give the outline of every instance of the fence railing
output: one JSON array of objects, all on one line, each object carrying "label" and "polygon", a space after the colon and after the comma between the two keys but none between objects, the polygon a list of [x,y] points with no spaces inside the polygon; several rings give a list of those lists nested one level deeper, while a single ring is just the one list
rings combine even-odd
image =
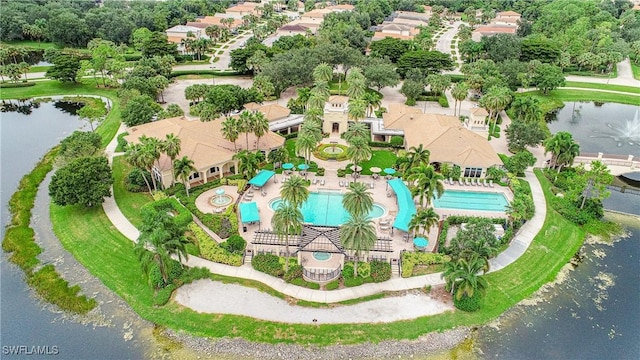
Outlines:
[{"label": "fence railing", "polygon": [[613,185],[609,185],[608,184],[607,189],[616,191],[627,194],[640,195],[640,190],[633,189],[625,186],[620,187],[620,186]]},{"label": "fence railing", "polygon": [[338,268],[332,270],[330,269],[311,269],[303,268],[303,277],[307,280],[319,282],[325,282],[333,280],[339,277],[341,273],[341,266],[336,267]]}]

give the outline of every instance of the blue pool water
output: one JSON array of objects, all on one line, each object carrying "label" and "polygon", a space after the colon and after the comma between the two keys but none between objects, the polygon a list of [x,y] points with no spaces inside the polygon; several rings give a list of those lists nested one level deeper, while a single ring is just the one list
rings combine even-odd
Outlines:
[{"label": "blue pool water", "polygon": [[[316,225],[337,226],[341,225],[347,221],[349,215],[342,205],[342,200],[343,196],[341,193],[327,192],[311,192],[308,199],[303,205],[301,209],[305,222]],[[378,204],[374,204],[374,208],[369,215],[370,219],[382,217],[386,212],[384,207]],[[282,202],[281,198],[276,198],[270,202],[271,209],[274,210],[278,208]]]},{"label": "blue pool water", "polygon": [[436,208],[441,208],[465,210],[494,211],[504,211],[509,202],[502,193],[486,192],[460,191],[450,190],[445,190],[445,191],[440,198],[434,198],[433,205]]}]

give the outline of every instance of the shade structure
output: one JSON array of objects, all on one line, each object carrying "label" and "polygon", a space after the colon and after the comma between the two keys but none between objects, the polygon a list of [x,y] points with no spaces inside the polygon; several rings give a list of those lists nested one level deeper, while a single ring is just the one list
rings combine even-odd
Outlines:
[{"label": "shade structure", "polygon": [[386,168],[383,170],[385,174],[392,175],[396,173],[396,170],[392,168]]},{"label": "shade structure", "polygon": [[377,167],[371,167],[370,170],[372,173],[380,173],[382,171],[381,168]]},{"label": "shade structure", "polygon": [[249,202],[245,203],[240,203],[239,206],[241,218],[241,223],[248,223],[259,222],[260,220],[258,208],[256,202]]},{"label": "shade structure", "polygon": [[268,170],[261,170],[256,176],[252,178],[249,182],[250,185],[254,185],[260,187],[264,186],[269,179],[275,174],[275,172]]},{"label": "shade structure", "polygon": [[399,210],[393,225],[394,228],[407,232],[409,231],[409,223],[414,215],[416,214],[416,208],[410,191],[401,179],[397,178],[392,180],[387,181],[388,185],[392,188],[396,195]]},{"label": "shade structure", "polygon": [[428,241],[426,238],[422,237],[415,237],[413,241],[414,245],[419,248],[424,248],[428,245]]},{"label": "shade structure", "polygon": [[297,167],[298,169],[302,170],[306,170],[310,167],[308,165],[304,164],[299,164]]},{"label": "shade structure", "polygon": [[294,164],[290,163],[284,163],[282,166],[283,169],[288,170],[292,169],[294,166]]}]

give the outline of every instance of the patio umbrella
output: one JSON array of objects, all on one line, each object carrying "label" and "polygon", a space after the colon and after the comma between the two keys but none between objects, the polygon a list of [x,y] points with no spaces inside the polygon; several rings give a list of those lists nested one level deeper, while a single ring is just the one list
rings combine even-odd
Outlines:
[{"label": "patio umbrella", "polygon": [[353,170],[357,172],[358,172],[362,170],[362,167],[360,166],[355,166]]},{"label": "patio umbrella", "polygon": [[306,170],[310,167],[308,165],[304,164],[300,164],[297,166],[299,170]]},{"label": "patio umbrella", "polygon": [[378,167],[371,167],[370,170],[373,173],[380,173],[382,170]]},{"label": "patio umbrella", "polygon": [[291,163],[284,163],[282,166],[283,169],[288,170],[292,169],[295,166]]},{"label": "patio umbrella", "polygon": [[383,170],[385,174],[390,175],[392,175],[396,173],[396,170],[392,168],[386,168]]}]

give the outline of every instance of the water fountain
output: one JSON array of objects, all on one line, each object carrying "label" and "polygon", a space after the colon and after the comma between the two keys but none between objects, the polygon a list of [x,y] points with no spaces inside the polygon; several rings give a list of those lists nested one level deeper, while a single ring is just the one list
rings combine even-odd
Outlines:
[{"label": "water fountain", "polygon": [[216,207],[220,208],[228,206],[233,200],[233,198],[229,195],[225,194],[225,190],[222,188],[220,188],[215,191],[216,195],[210,198],[210,204]]},{"label": "water fountain", "polygon": [[623,124],[606,123],[606,127],[613,131],[603,131],[598,135],[592,135],[591,138],[611,138],[616,142],[618,147],[622,147],[626,144],[630,146],[640,146],[640,122],[638,109],[637,109],[633,120],[628,120]]}]

